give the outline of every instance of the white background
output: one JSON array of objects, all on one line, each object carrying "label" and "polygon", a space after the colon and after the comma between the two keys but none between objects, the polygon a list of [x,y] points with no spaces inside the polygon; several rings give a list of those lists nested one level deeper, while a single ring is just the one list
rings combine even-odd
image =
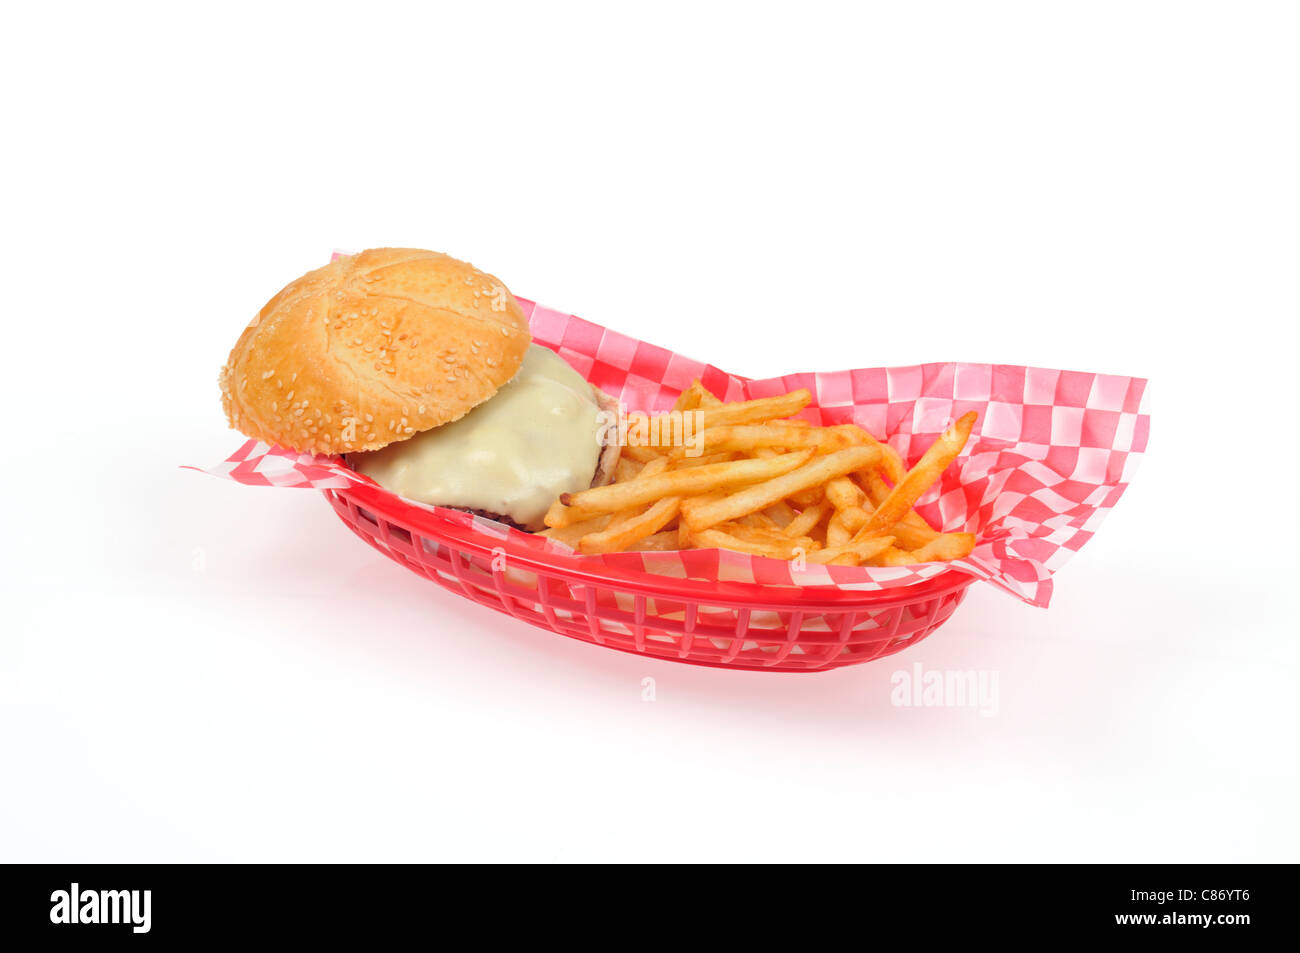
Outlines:
[{"label": "white background", "polygon": [[[375,4],[23,7],[9,11],[1,67],[6,464],[0,653],[0,861],[272,860],[1298,860],[1295,341],[1300,243],[1299,22],[1288,3],[849,4],[578,6]],[[240,443],[220,413],[215,374],[244,324],[277,289],[339,248],[408,244],[446,250],[497,273],[518,293],[747,375],[945,360],[1026,363],[1151,377],[1153,439],[1136,481],[1096,538],[1059,573],[1052,608],[1036,610],[982,585],[937,635],[897,658],[814,676],[727,672],[644,660],[563,639],[474,607],[391,564],[351,536],[316,493],[247,488],[176,468],[217,463]],[[892,707],[890,674],[912,665],[999,673],[998,712]],[[642,678],[656,679],[657,701],[642,702]]]}]

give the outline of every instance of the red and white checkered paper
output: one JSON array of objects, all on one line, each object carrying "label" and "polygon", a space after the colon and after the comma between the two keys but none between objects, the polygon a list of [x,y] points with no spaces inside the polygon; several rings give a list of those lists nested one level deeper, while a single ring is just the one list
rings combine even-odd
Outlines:
[{"label": "red and white checkered paper", "polygon": [[[628,410],[665,411],[695,378],[727,402],[773,395],[807,387],[814,401],[800,416],[819,424],[856,423],[896,448],[911,465],[952,420],[973,409],[980,415],[966,449],[915,507],[936,529],[975,532],[978,544],[968,559],[906,567],[797,566],[786,561],[716,550],[578,556],[596,566],[701,580],[757,582],[769,586],[822,586],[858,590],[893,588],[921,582],[953,567],[977,576],[1033,605],[1047,606],[1052,590],[1051,575],[1090,538],[1129,483],[1148,440],[1149,417],[1144,408],[1145,379],[1008,365],[953,363],[798,374],[762,380],[744,378],[520,298],[535,342],[555,350],[596,387],[619,398]],[[225,462],[206,471],[250,485],[334,489],[371,481],[347,468],[341,459],[301,454],[250,440]],[[446,518],[476,529],[490,547],[509,537],[533,549],[574,555],[566,545],[458,511],[430,506]]]}]

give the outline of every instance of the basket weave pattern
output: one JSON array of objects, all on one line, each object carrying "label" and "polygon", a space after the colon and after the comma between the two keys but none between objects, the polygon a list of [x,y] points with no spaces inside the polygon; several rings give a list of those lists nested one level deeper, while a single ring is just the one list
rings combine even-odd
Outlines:
[{"label": "basket weave pattern", "polygon": [[601,646],[667,660],[729,668],[774,671],[823,671],[888,656],[925,638],[951,616],[975,577],[955,570],[921,584],[900,589],[857,592],[827,588],[785,589],[755,585],[597,572],[551,554],[517,550],[507,543],[493,548],[455,524],[373,488],[359,487],[325,492],[337,514],[359,537],[398,563],[457,594],[541,628]]}]

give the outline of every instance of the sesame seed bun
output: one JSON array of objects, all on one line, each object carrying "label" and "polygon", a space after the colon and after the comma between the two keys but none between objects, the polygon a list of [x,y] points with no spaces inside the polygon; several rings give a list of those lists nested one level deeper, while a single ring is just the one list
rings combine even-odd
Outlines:
[{"label": "sesame seed bun", "polygon": [[231,426],[249,436],[297,451],[328,454],[374,450],[457,419],[496,393],[518,371],[531,340],[523,311],[502,282],[466,263],[439,253],[414,249],[373,249],[342,259],[302,276],[273,297],[242,333],[220,375],[223,406]]}]

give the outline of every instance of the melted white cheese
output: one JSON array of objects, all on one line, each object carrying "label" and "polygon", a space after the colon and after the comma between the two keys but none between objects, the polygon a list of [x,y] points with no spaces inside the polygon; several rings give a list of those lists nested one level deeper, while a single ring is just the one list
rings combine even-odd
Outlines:
[{"label": "melted white cheese", "polygon": [[590,384],[552,351],[537,345],[530,346],[518,373],[493,396],[460,419],[373,452],[353,455],[350,459],[357,470],[402,497],[430,504],[480,510],[505,516],[530,529],[540,529],[545,511],[563,493],[581,490],[591,485],[600,454],[598,407]]}]

